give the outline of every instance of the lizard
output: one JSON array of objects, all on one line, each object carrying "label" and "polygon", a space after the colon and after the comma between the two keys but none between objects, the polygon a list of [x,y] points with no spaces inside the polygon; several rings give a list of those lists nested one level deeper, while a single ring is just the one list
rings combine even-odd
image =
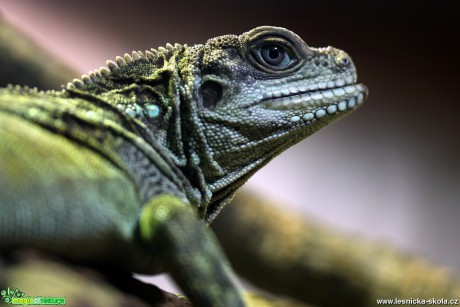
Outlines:
[{"label": "lizard", "polygon": [[245,306],[228,262],[212,232],[207,227],[249,177],[283,151],[325,126],[359,107],[368,95],[367,87],[357,82],[356,68],[348,54],[336,48],[311,48],[294,32],[278,27],[262,26],[239,35],[223,35],[193,46],[176,44],[117,57],[102,67],[68,83],[61,91],[43,91],[16,86],[0,89],[0,253],[14,248],[31,247],[68,259],[84,263],[99,264],[143,274],[169,273],[195,306]]}]

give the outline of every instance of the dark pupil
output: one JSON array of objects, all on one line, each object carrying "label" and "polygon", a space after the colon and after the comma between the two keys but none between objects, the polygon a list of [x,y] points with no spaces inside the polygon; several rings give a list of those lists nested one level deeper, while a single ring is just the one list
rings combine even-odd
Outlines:
[{"label": "dark pupil", "polygon": [[268,56],[271,58],[269,59],[275,60],[279,58],[280,56],[280,51],[278,47],[274,46],[269,49]]},{"label": "dark pupil", "polygon": [[286,53],[284,49],[282,47],[274,45],[268,45],[261,49],[261,55],[264,62],[272,66],[279,66],[284,61],[286,57]]}]

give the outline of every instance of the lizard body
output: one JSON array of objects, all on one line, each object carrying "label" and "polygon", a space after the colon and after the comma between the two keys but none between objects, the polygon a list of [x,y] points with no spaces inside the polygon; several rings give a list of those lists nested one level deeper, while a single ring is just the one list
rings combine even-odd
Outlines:
[{"label": "lizard body", "polygon": [[253,174],[278,154],[334,120],[353,110],[365,100],[367,89],[356,81],[356,70],[346,52],[330,47],[317,49],[308,47],[297,35],[283,28],[260,27],[238,36],[230,35],[213,38],[203,45],[170,45],[117,58],[115,62],[107,61],[108,68],[102,68],[71,82],[60,92],[11,87],[0,91],[0,251],[25,246],[30,246],[78,261],[109,264],[140,273],[170,272],[193,303],[199,306],[242,306],[243,302],[232,280],[225,260],[212,234],[201,225],[211,223],[239,187]]}]

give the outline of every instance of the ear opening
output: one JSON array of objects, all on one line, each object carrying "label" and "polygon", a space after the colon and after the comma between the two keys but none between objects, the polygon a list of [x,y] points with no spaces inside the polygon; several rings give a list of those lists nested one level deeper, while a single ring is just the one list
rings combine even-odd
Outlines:
[{"label": "ear opening", "polygon": [[202,84],[202,85],[200,89],[200,93],[202,98],[202,106],[207,109],[211,110],[215,108],[222,97],[222,91],[223,93],[222,87],[220,84],[214,81],[207,81]]}]

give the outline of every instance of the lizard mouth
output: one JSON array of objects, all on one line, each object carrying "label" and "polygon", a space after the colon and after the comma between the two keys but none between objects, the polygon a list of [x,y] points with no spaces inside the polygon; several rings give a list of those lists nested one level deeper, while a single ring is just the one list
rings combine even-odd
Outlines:
[{"label": "lizard mouth", "polygon": [[340,80],[321,83],[309,86],[290,87],[282,90],[264,94],[264,99],[260,102],[267,108],[274,110],[290,110],[288,111],[303,110],[303,114],[295,115],[290,118],[292,122],[298,121],[302,118],[305,120],[310,120],[314,118],[320,118],[326,115],[353,109],[362,104],[368,94],[367,88],[362,84],[356,84],[351,80],[340,79]]}]

